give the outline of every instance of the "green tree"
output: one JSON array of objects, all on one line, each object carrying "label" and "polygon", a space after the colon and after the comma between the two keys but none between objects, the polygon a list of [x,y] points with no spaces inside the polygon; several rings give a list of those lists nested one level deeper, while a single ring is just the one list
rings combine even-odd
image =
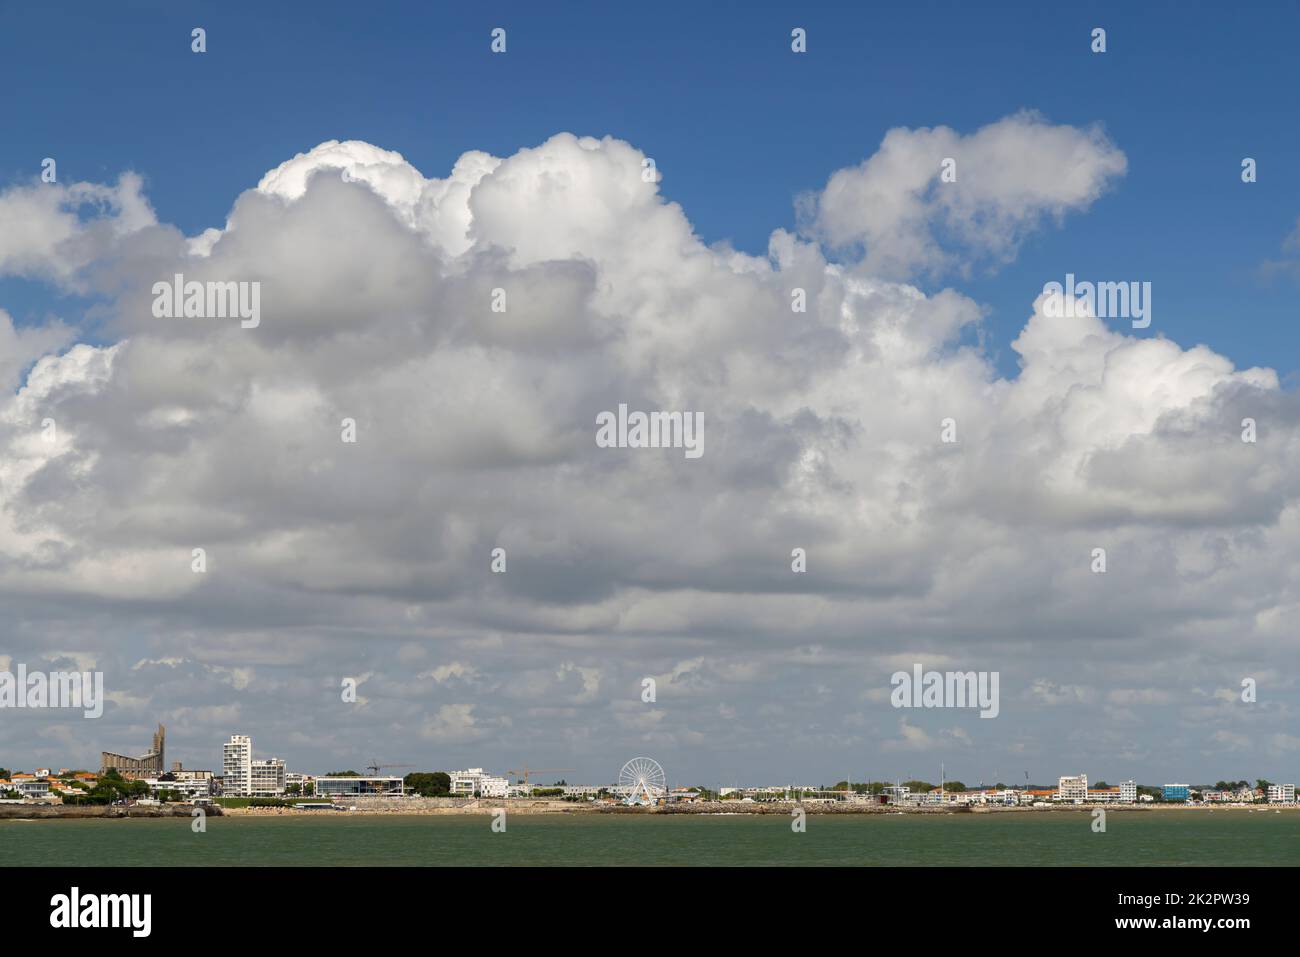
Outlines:
[{"label": "green tree", "polygon": [[437,772],[412,772],[405,776],[404,783],[408,790],[425,797],[436,797],[445,796],[450,793],[450,776],[445,772],[439,771]]}]

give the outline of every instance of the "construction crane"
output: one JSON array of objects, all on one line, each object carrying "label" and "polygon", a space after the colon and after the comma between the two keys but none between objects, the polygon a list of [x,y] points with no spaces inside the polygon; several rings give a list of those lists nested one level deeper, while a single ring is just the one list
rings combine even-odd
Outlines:
[{"label": "construction crane", "polygon": [[564,773],[573,771],[576,769],[556,768],[529,768],[526,766],[520,770],[508,770],[507,773],[522,778],[525,790],[528,790],[529,782],[529,776],[534,774],[551,773]]},{"label": "construction crane", "polygon": [[407,764],[382,764],[375,762],[366,766],[366,770],[372,771],[377,776],[380,774],[381,770],[399,768],[410,768],[415,766]]}]

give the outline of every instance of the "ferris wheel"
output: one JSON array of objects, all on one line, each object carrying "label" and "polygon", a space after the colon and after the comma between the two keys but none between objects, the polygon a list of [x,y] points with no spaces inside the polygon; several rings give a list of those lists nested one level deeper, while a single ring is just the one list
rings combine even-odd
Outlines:
[{"label": "ferris wheel", "polygon": [[627,762],[620,771],[619,782],[619,790],[625,794],[624,803],[631,805],[652,805],[667,793],[665,773],[657,761],[646,757],[637,757]]}]

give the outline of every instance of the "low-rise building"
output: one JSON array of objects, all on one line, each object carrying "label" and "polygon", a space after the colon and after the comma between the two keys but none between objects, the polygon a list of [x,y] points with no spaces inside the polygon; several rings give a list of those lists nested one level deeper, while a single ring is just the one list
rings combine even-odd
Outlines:
[{"label": "low-rise building", "polygon": [[25,799],[45,799],[50,797],[50,783],[48,779],[28,773],[12,773],[10,781],[11,788],[16,791]]},{"label": "low-rise building", "polygon": [[[569,798],[580,798],[584,799],[597,797],[604,788],[600,786],[590,785],[567,785],[563,787],[564,797]],[[733,792],[738,789],[731,788],[726,790]]]},{"label": "low-rise building", "polygon": [[1164,784],[1162,791],[1162,795],[1165,802],[1186,802],[1190,800],[1191,790],[1189,785],[1185,784]]},{"label": "low-rise building", "polygon": [[1090,788],[1087,792],[1087,802],[1091,804],[1110,803],[1120,803],[1121,799],[1121,789],[1118,787],[1109,787],[1105,788]]},{"label": "low-rise building", "polygon": [[492,775],[478,767],[450,773],[450,793],[458,796],[508,797],[510,785],[506,778]]},{"label": "low-rise building", "polygon": [[1020,804],[1035,804],[1051,802],[1058,799],[1059,795],[1059,789],[1026,789],[1020,792]]},{"label": "low-rise building", "polygon": [[358,776],[326,776],[314,778],[314,794],[316,798],[323,799],[358,797],[390,797],[399,798],[405,795],[405,786],[402,777],[390,776],[362,777]]},{"label": "low-rise building", "polygon": [[211,797],[213,793],[213,781],[210,776],[206,779],[180,779],[170,775],[165,775],[159,778],[145,779],[151,794],[156,798],[169,792],[179,795],[182,800],[192,801],[198,798],[204,798]]}]

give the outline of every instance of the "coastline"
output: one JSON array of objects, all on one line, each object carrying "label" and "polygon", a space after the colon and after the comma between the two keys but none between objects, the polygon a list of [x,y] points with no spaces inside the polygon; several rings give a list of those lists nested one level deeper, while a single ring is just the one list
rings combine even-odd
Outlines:
[{"label": "coastline", "polygon": [[790,815],[793,810],[801,807],[807,815],[842,815],[871,816],[1032,815],[1091,812],[1099,807],[1110,813],[1202,813],[1229,812],[1264,813],[1300,810],[1300,805],[1232,805],[1218,806],[1196,805],[1058,805],[1046,807],[892,807],[786,802],[743,804],[736,802],[709,802],[648,808],[637,807],[580,805],[569,802],[516,802],[499,800],[474,802],[459,806],[412,806],[408,803],[391,802],[386,806],[360,806],[344,811],[254,807],[224,809],[230,817],[333,816],[446,816],[467,815],[488,816],[503,809],[509,815],[651,815],[664,816],[687,815],[720,816],[751,815]]},{"label": "coastline", "polygon": [[[192,817],[195,806],[187,804],[172,804],[160,806],[80,805],[38,804],[0,805],[0,821],[63,820]],[[204,807],[204,814],[211,816],[223,816],[230,811],[214,805]]]},{"label": "coastline", "polygon": [[[765,802],[748,804],[734,801],[680,804],[652,807],[578,804],[573,802],[536,800],[485,800],[409,799],[374,801],[352,805],[338,804],[334,810],[285,807],[240,807],[204,806],[205,815],[234,818],[325,817],[353,817],[490,816],[504,809],[507,815],[592,816],[790,816],[797,808],[812,816],[880,816],[945,817],[957,815],[988,816],[1090,813],[1099,808],[1114,814],[1280,813],[1300,810],[1300,805],[1204,805],[1155,804],[1141,805],[1059,804],[1045,807],[969,806],[928,806],[916,807],[834,803]],[[0,821],[170,818],[192,818],[196,806],[185,804],[154,806],[19,805],[0,805]]]}]

